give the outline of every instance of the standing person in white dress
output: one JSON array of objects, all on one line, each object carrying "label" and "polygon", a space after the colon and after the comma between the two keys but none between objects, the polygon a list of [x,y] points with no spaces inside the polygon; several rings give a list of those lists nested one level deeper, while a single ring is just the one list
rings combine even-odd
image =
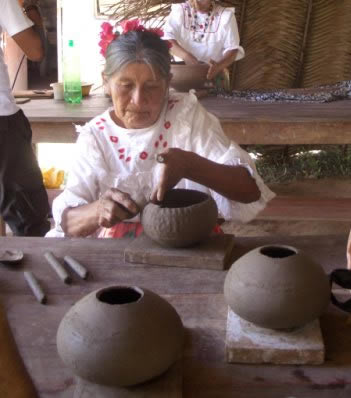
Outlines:
[{"label": "standing person in white dress", "polygon": [[[0,214],[11,229],[14,235],[23,236],[44,236],[50,227],[48,216],[50,210],[46,191],[43,184],[42,175],[32,148],[32,132],[28,121],[21,109],[17,106],[11,90],[10,81],[2,50],[0,49]],[[42,21],[38,9],[37,0],[26,0],[23,4],[23,10],[17,0],[0,0],[0,35],[3,30],[7,32],[31,61],[39,61],[43,58],[44,54],[39,32],[33,28],[42,27]]]},{"label": "standing person in white dress", "polygon": [[172,55],[181,58],[187,64],[196,64],[200,62],[208,63],[210,66],[207,77],[210,80],[214,78],[235,61],[239,60],[245,56],[244,50],[239,44],[239,37],[238,28],[234,12],[234,8],[225,8],[217,4],[212,0],[189,0],[184,3],[174,4],[164,26],[164,39],[169,40],[172,45],[171,50]]},{"label": "standing person in white dress", "polygon": [[103,74],[105,84],[112,97],[113,106],[83,126],[78,127],[79,136],[76,145],[76,152],[65,190],[53,203],[55,227],[47,236],[97,236],[120,237],[133,230],[137,236],[141,230],[140,223],[134,223],[139,212],[148,200],[161,201],[166,191],[174,187],[200,190],[209,194],[216,200],[221,217],[246,222],[252,219],[274,195],[265,185],[257,173],[254,163],[246,152],[226,137],[217,118],[205,110],[193,93],[169,93],[170,71],[170,55],[167,43],[156,34],[133,22],[131,28],[111,41],[107,47],[105,68]]}]

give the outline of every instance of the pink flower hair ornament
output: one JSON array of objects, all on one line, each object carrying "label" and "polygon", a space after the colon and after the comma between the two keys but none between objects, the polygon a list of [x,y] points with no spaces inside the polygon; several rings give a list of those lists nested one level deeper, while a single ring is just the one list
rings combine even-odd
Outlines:
[{"label": "pink flower hair ornament", "polygon": [[[100,47],[100,52],[105,58],[106,51],[109,44],[120,36],[120,32],[113,32],[113,26],[109,22],[105,22],[101,24],[100,40],[98,44]],[[131,20],[126,20],[121,22],[120,25],[123,30],[121,34],[125,34],[131,31],[146,31],[151,32],[157,35],[161,38],[163,37],[164,33],[161,28],[146,28],[141,24],[139,19],[135,19]],[[166,43],[169,49],[173,45],[167,40],[165,40]]]}]

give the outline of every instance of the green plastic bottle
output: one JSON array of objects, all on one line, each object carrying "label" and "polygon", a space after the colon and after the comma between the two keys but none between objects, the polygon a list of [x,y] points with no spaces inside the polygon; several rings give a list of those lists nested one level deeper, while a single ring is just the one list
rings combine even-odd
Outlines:
[{"label": "green plastic bottle", "polygon": [[79,49],[76,44],[74,40],[68,39],[67,45],[64,49],[64,66],[63,70],[64,90],[64,100],[69,103],[79,104],[82,100],[82,94],[80,74],[80,64]]}]

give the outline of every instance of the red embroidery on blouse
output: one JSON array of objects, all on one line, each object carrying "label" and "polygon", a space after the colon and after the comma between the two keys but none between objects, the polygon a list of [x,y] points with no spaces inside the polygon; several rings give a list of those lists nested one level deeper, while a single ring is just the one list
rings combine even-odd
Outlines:
[{"label": "red embroidery on blouse", "polygon": [[123,154],[119,156],[119,159],[124,159],[124,155]]},{"label": "red embroidery on blouse", "polygon": [[97,125],[101,124],[101,121],[97,121],[96,123]]},{"label": "red embroidery on blouse", "polygon": [[100,126],[99,128],[100,130],[104,130],[104,126]]},{"label": "red embroidery on blouse", "polygon": [[164,142],[163,145],[163,147],[167,147],[168,143],[167,145],[167,142]]},{"label": "red embroidery on blouse", "polygon": [[147,152],[144,151],[139,154],[141,155],[139,155],[142,160],[145,160],[148,156]]},{"label": "red embroidery on blouse", "polygon": [[127,157],[125,161],[128,162],[132,159],[131,158],[130,156],[128,157]]},{"label": "red embroidery on blouse", "polygon": [[156,140],[155,144],[154,144],[156,148],[159,146],[159,142],[157,141]]},{"label": "red embroidery on blouse", "polygon": [[168,129],[171,127],[171,124],[168,120],[164,125],[165,128]]},{"label": "red embroidery on blouse", "polygon": [[163,140],[163,136],[162,133],[159,137],[159,140],[162,141]]},{"label": "red embroidery on blouse", "polygon": [[110,136],[110,141],[114,143],[117,143],[118,141],[118,137],[114,136]]},{"label": "red embroidery on blouse", "polygon": [[99,119],[103,122],[106,122],[106,119],[102,118]]},{"label": "red embroidery on blouse", "polygon": [[122,148],[118,149],[118,152],[123,153],[125,152],[125,148]]}]

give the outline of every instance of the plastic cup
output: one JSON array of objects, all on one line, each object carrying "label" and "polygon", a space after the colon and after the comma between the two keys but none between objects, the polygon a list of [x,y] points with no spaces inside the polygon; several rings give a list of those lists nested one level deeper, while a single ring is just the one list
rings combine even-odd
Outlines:
[{"label": "plastic cup", "polygon": [[62,82],[54,82],[56,83],[51,83],[50,86],[51,87],[53,88],[54,99],[57,100],[63,100],[64,98],[64,86]]}]

